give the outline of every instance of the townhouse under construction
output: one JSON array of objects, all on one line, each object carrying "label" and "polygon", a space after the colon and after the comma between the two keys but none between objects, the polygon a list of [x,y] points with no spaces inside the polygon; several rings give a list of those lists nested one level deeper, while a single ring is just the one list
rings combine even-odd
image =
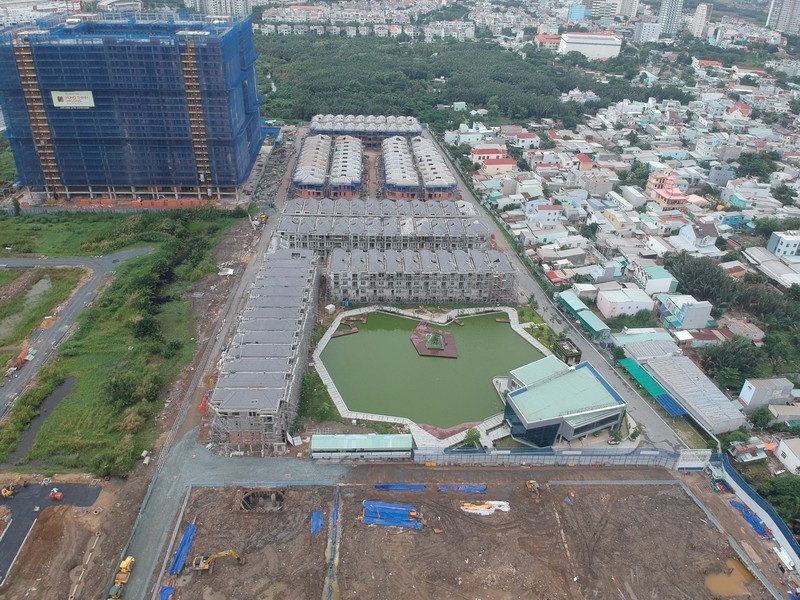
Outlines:
[{"label": "townhouse under construction", "polygon": [[279,221],[276,232],[281,247],[311,249],[326,256],[334,248],[351,249],[403,250],[412,249],[447,250],[488,248],[491,244],[491,237],[487,226],[480,221],[473,205],[464,201],[445,200],[436,202],[346,199],[309,199],[297,198],[288,202]]},{"label": "townhouse under construction", "polygon": [[236,332],[223,358],[220,374],[209,402],[213,414],[211,440],[227,451],[247,452],[263,455],[285,450],[286,435],[296,416],[303,376],[307,366],[310,341],[316,318],[318,283],[318,269],[312,251],[279,250],[267,256],[250,291],[246,306],[240,317]]}]

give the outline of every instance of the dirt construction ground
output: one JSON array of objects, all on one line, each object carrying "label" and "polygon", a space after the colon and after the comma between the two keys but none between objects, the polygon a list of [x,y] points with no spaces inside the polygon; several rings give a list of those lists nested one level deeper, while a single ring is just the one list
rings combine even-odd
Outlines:
[{"label": "dirt construction ground", "polygon": [[333,493],[331,488],[295,488],[286,490],[282,510],[270,512],[240,511],[239,490],[201,489],[193,492],[184,515],[181,535],[187,523],[197,518],[197,534],[187,560],[190,564],[194,556],[232,549],[245,559],[241,566],[228,556],[215,561],[212,573],[195,573],[189,568],[173,582],[177,598],[217,600],[244,600],[248,598],[263,600],[301,600],[321,598],[326,574],[325,554],[327,542],[327,528],[316,534],[311,535],[310,520],[313,511],[322,511],[327,525],[333,506]]},{"label": "dirt construction ground", "polygon": [[[513,471],[490,477],[488,495],[437,492],[436,483],[421,491],[378,491],[370,483],[341,486],[340,542],[336,563],[338,590],[333,596],[344,599],[411,598],[582,600],[586,599],[675,600],[711,600],[718,597],[759,599],[771,597],[751,576],[722,596],[712,594],[705,584],[707,576],[728,574],[735,551],[678,484],[545,485],[538,501],[525,490],[525,472]],[[325,579],[330,562],[328,544],[334,493],[331,487],[289,488],[281,512],[253,513],[237,510],[237,489],[202,489],[193,491],[180,529],[197,516],[198,534],[189,556],[232,548],[246,557],[242,567],[229,558],[220,559],[211,575],[190,574],[175,580],[176,599],[199,598],[214,600],[314,599],[327,597]],[[422,531],[363,525],[358,519],[365,498],[417,506],[428,525]],[[511,512],[484,516],[467,515],[459,509],[461,501],[501,500],[510,502]],[[309,519],[313,510],[323,510],[326,529],[312,536]]]}]

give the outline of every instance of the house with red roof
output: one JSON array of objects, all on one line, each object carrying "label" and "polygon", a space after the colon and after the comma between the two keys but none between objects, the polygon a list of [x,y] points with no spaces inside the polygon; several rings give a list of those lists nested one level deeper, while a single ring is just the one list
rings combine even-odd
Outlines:
[{"label": "house with red roof", "polygon": [[699,59],[693,56],[692,62],[692,66],[697,70],[704,70],[710,68],[717,68],[721,69],[724,67],[720,61],[713,60]]},{"label": "house with red roof", "polygon": [[507,152],[505,146],[498,144],[488,144],[475,147],[471,153],[471,161],[483,165],[487,159],[498,159],[507,157]]},{"label": "house with red roof", "polygon": [[750,105],[740,100],[739,99],[728,111],[728,116],[735,118],[742,118],[746,119],[750,118],[751,113],[753,109]]},{"label": "house with red roof", "polygon": [[483,161],[483,171],[488,175],[497,175],[511,172],[516,168],[517,162],[514,158],[490,158]]},{"label": "house with red roof", "polygon": [[538,48],[552,51],[553,52],[557,51],[562,37],[558,35],[537,34],[534,39],[535,44]]},{"label": "house with red roof", "polygon": [[745,66],[739,65],[733,66],[732,73],[733,77],[739,79],[746,76],[750,76],[757,79],[769,75],[765,69],[761,68]]},{"label": "house with red roof", "polygon": [[576,158],[578,164],[577,167],[579,171],[586,171],[591,170],[594,166],[594,162],[592,158],[583,153],[578,153],[575,158]]}]

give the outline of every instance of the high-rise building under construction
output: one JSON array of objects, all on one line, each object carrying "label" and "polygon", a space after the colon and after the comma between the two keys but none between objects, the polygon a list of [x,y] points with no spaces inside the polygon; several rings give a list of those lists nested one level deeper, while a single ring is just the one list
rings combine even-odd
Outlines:
[{"label": "high-rise building under construction", "polygon": [[250,19],[237,20],[160,13],[156,15],[105,14],[55,18],[30,26],[0,32],[0,99],[21,183],[54,199],[67,199],[81,196],[142,199],[167,198],[229,199],[237,197],[239,186],[247,180],[263,140],[259,116],[259,97],[254,68],[256,56]]}]

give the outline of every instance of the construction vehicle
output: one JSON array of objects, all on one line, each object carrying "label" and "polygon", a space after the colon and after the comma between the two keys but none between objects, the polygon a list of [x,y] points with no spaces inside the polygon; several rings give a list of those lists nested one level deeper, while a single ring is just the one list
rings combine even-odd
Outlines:
[{"label": "construction vehicle", "polygon": [[15,491],[15,486],[12,484],[7,484],[0,489],[0,493],[4,499],[10,499],[14,497]]},{"label": "construction vehicle", "polygon": [[62,500],[63,496],[63,492],[62,492],[56,487],[54,487],[49,494],[48,497],[53,500],[58,501]]},{"label": "construction vehicle", "polygon": [[535,480],[528,480],[526,483],[527,490],[532,493],[535,494],[537,499],[541,497],[540,484]]},{"label": "construction vehicle", "polygon": [[234,550],[227,550],[211,554],[196,555],[193,561],[193,570],[198,571],[207,572],[211,574],[215,562],[219,559],[228,556],[230,556],[236,560],[238,564],[243,565],[245,560],[237,554]]},{"label": "construction vehicle", "polygon": [[266,213],[261,213],[259,216],[259,221],[261,225],[265,225],[267,223],[268,217]]},{"label": "construction vehicle", "polygon": [[124,587],[127,583],[129,581],[132,569],[135,563],[135,558],[132,556],[128,556],[122,560],[115,575],[113,584],[108,593],[107,600],[118,600],[122,598],[122,594]]}]

